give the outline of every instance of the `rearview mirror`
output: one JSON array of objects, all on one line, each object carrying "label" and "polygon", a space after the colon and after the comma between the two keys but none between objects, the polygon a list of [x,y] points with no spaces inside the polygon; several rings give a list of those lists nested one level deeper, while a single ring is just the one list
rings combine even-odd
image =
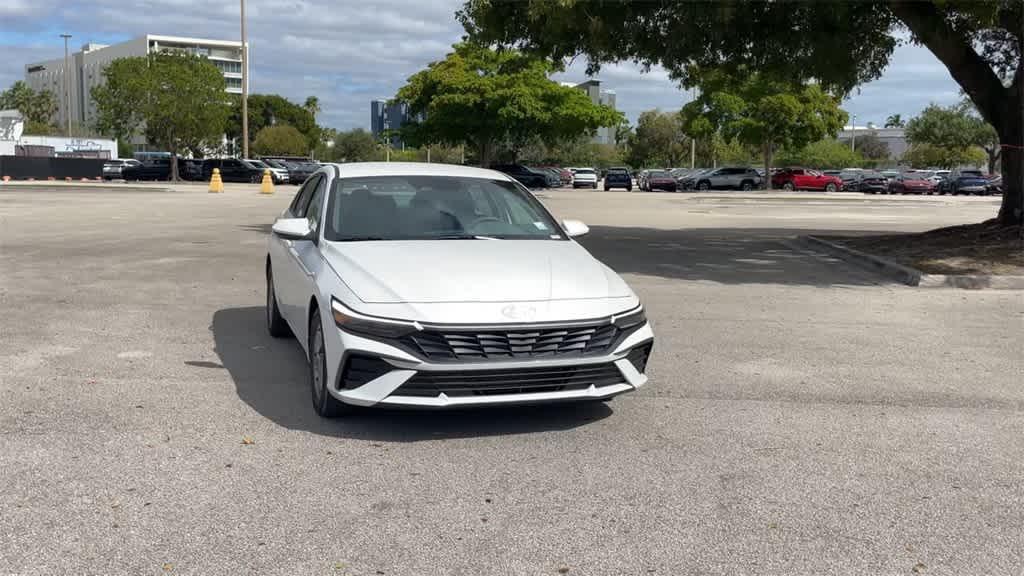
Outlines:
[{"label": "rearview mirror", "polygon": [[275,221],[272,227],[272,232],[276,235],[284,239],[291,240],[313,240],[314,231],[310,228],[308,219],[302,218],[282,218]]},{"label": "rearview mirror", "polygon": [[578,237],[586,234],[589,232],[589,228],[583,221],[567,219],[562,222],[565,232],[570,237]]}]

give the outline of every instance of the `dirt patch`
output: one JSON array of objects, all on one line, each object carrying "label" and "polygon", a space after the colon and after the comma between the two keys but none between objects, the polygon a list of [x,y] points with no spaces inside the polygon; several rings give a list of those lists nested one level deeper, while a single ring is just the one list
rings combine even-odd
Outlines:
[{"label": "dirt patch", "polygon": [[906,234],[853,237],[828,237],[829,240],[860,251],[879,256],[930,274],[963,275],[1024,275],[1024,243],[1021,239],[1021,228],[1017,226],[1008,227],[1002,226],[994,219],[983,223],[943,228],[917,234]]}]

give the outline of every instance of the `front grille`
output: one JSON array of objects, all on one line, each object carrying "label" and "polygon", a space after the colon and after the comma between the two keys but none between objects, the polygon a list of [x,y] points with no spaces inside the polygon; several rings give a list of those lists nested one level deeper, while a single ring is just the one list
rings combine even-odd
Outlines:
[{"label": "front grille", "polygon": [[405,336],[401,340],[405,346],[426,359],[433,361],[467,361],[495,359],[558,357],[597,355],[607,353],[619,335],[619,329],[612,324],[596,326],[479,331],[443,331],[430,329]]},{"label": "front grille", "polygon": [[462,371],[427,371],[419,372],[394,391],[392,395],[405,396],[434,397],[442,393],[450,397],[551,392],[586,389],[593,385],[599,387],[623,383],[624,379],[617,367],[611,363],[594,365],[558,366],[540,368]]}]

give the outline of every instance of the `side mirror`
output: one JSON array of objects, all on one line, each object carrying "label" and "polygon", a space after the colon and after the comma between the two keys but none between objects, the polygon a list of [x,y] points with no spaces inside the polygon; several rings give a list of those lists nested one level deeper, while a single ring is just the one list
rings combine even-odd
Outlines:
[{"label": "side mirror", "polygon": [[282,218],[275,221],[272,227],[272,233],[286,240],[313,240],[314,232],[310,227],[308,219],[302,218]]},{"label": "side mirror", "polygon": [[568,219],[563,221],[562,224],[566,233],[570,237],[578,237],[587,234],[589,231],[589,227],[581,221]]}]

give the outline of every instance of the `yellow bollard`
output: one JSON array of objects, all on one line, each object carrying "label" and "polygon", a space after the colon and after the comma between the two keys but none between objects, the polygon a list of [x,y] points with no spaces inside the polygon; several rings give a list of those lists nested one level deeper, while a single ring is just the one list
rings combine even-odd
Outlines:
[{"label": "yellow bollard", "polygon": [[218,168],[214,168],[212,172],[211,179],[209,183],[209,193],[224,193],[224,187],[223,182],[221,178],[220,172]]},{"label": "yellow bollard", "polygon": [[264,169],[263,176],[260,191],[263,194],[274,194],[274,187],[272,179],[270,169]]}]

